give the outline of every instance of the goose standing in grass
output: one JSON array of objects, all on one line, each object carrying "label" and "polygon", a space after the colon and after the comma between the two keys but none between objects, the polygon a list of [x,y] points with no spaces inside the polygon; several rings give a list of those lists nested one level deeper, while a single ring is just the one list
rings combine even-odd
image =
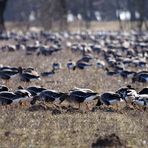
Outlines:
[{"label": "goose standing in grass", "polygon": [[52,65],[52,69],[55,70],[60,70],[62,66],[61,67],[61,63],[53,63]]},{"label": "goose standing in grass", "polygon": [[106,92],[100,95],[100,99],[98,99],[98,101],[96,105],[97,106],[99,106],[103,104],[108,106],[116,104],[118,110],[118,103],[123,102],[123,101],[120,95],[116,93],[112,92]]},{"label": "goose standing in grass", "polygon": [[60,104],[61,103],[67,98],[68,94],[67,93],[59,92],[55,90],[45,90],[43,91],[38,95],[33,98],[31,102],[32,105],[36,103],[37,100],[40,101],[54,103],[59,103]]},{"label": "goose standing in grass", "polygon": [[24,72],[23,71],[22,67],[19,67],[18,70],[19,70],[20,80],[25,82],[29,82],[33,80],[40,80],[40,76],[32,73]]},{"label": "goose standing in grass", "polygon": [[80,109],[81,105],[81,103],[85,103],[87,110],[90,110],[88,104],[86,103],[92,102],[94,100],[98,99],[98,93],[88,90],[90,91],[87,90],[89,89],[74,89],[76,90],[71,90],[68,98],[67,99],[68,102],[71,102],[78,103],[79,107],[78,109]]},{"label": "goose standing in grass", "polygon": [[70,60],[67,62],[67,67],[69,71],[71,70],[75,70],[76,66],[76,63],[74,61]]}]

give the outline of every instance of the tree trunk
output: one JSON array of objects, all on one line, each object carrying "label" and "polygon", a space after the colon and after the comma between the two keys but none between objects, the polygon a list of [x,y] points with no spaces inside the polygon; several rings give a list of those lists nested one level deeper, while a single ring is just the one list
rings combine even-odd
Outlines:
[{"label": "tree trunk", "polygon": [[6,6],[7,0],[0,0],[0,33],[4,31],[5,31],[4,17],[4,13]]}]

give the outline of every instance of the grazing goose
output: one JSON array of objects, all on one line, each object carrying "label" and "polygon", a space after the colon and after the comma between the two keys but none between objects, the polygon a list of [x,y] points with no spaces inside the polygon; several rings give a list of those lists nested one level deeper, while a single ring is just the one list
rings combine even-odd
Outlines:
[{"label": "grazing goose", "polygon": [[30,92],[32,96],[34,96],[39,95],[42,91],[47,90],[45,88],[36,86],[30,86],[32,87],[28,87],[26,90]]},{"label": "grazing goose", "polygon": [[11,99],[3,98],[5,97],[0,97],[0,105],[4,106],[2,105],[8,105],[12,104],[13,101]]},{"label": "grazing goose", "polygon": [[0,92],[0,105],[9,105],[13,103],[13,100],[11,99],[15,98],[16,95],[12,92],[4,91],[2,92]]},{"label": "grazing goose", "polygon": [[123,71],[119,72],[121,77],[125,79],[126,78],[132,78],[135,73],[135,72],[127,70],[121,70]]},{"label": "grazing goose", "polygon": [[105,70],[107,75],[110,76],[116,76],[114,75],[118,76],[119,74],[119,73],[115,71],[110,71],[106,66]]},{"label": "grazing goose", "polygon": [[120,95],[121,98],[125,101],[127,106],[129,106],[129,102],[130,104],[135,98],[135,97],[139,96],[138,95],[135,89],[131,87],[133,86],[130,85],[125,86],[127,87],[120,88],[120,89],[115,92]]},{"label": "grazing goose", "polygon": [[82,70],[88,68],[92,66],[93,65],[83,61],[77,61],[76,65],[74,69],[75,71],[75,68],[81,69]]},{"label": "grazing goose", "polygon": [[18,70],[15,69],[10,67],[3,67],[1,68],[0,69],[0,77],[1,79],[6,81],[7,84],[8,82],[8,80],[14,77],[18,74]]},{"label": "grazing goose", "polygon": [[8,91],[10,89],[8,87],[4,85],[0,85],[0,92],[4,91]]},{"label": "grazing goose", "polygon": [[85,55],[78,61],[81,61],[89,63],[91,59],[92,60],[93,59],[92,55]]},{"label": "grazing goose", "polygon": [[52,71],[46,72],[42,72],[41,75],[43,77],[53,77],[51,76],[55,75],[55,70],[53,68]]},{"label": "grazing goose", "polygon": [[144,88],[137,94],[148,94],[148,88]]},{"label": "grazing goose", "polygon": [[23,72],[23,71],[22,67],[19,67],[18,70],[19,70],[20,80],[25,82],[29,82],[33,80],[40,80],[40,76],[39,75],[35,75],[27,72]]},{"label": "grazing goose", "polygon": [[108,106],[111,105],[117,104],[115,105],[119,104],[118,103],[123,101],[119,94],[112,92],[105,92],[107,93],[103,93],[100,97],[100,98],[97,103],[96,106],[100,106],[101,104],[102,103]]},{"label": "grazing goose", "polygon": [[39,76],[38,72],[36,71],[35,70],[33,67],[29,67],[25,69],[24,72],[25,73],[29,73],[34,75]]},{"label": "grazing goose", "polygon": [[87,109],[89,110],[88,104],[87,103],[92,101],[98,99],[98,93],[94,92],[91,91],[91,92],[86,89],[82,90],[80,89],[78,89],[70,91],[69,97],[67,99],[68,102],[72,102],[80,104],[79,105],[79,110],[81,106],[80,107],[81,103],[85,103]]},{"label": "grazing goose", "polygon": [[19,89],[14,92],[14,93],[16,96],[14,100],[13,98],[13,103],[22,103],[26,101],[30,101],[31,97],[32,96],[30,92],[24,89]]},{"label": "grazing goose", "polygon": [[136,100],[133,100],[132,105],[137,106],[141,108],[141,106],[144,111],[145,111],[148,106],[148,95],[139,95],[139,96],[134,99]]},{"label": "grazing goose", "polygon": [[96,63],[96,68],[104,68],[105,66],[105,62],[98,59]]},{"label": "grazing goose", "polygon": [[148,71],[140,71],[142,72],[135,73],[132,79],[132,81],[133,83],[137,81],[137,82],[146,83],[148,82]]},{"label": "grazing goose", "polygon": [[45,90],[43,91],[39,94],[40,95],[35,96],[31,102],[32,105],[36,103],[37,100],[47,102],[57,103],[55,102],[60,103],[61,103],[67,98],[68,94],[66,93],[59,92],[54,90]]},{"label": "grazing goose", "polygon": [[3,91],[5,92],[0,92],[0,98],[12,100],[12,103],[16,103],[14,104],[21,102],[19,101],[23,101],[29,98],[31,95],[28,91],[24,90],[19,90],[15,91],[13,94],[13,92]]},{"label": "grazing goose", "polygon": [[135,91],[134,87],[133,89],[131,85],[126,85],[128,86],[120,88],[115,92],[120,95],[122,99],[125,99],[127,96],[128,91],[132,90]]}]

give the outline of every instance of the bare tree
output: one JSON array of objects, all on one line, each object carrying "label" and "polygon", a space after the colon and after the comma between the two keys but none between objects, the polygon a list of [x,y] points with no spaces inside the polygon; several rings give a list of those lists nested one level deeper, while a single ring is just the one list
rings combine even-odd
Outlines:
[{"label": "bare tree", "polygon": [[48,29],[52,29],[52,27],[56,28],[56,27],[62,30],[65,29],[66,29],[67,23],[67,4],[66,0],[47,0],[46,2],[43,0],[41,0],[41,7],[39,11],[40,11],[40,17],[39,19],[42,23],[43,27],[47,28]]},{"label": "bare tree", "polygon": [[5,30],[4,17],[4,12],[6,8],[7,0],[0,0],[0,32],[3,32]]}]

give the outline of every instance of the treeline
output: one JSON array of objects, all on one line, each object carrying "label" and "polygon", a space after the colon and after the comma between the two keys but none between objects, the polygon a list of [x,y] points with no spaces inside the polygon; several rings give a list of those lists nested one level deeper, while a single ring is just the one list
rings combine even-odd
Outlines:
[{"label": "treeline", "polygon": [[[6,20],[13,21],[17,21],[24,22],[33,23],[37,25],[41,25],[44,27],[52,28],[54,25],[54,23],[59,24],[60,29],[61,28],[65,28],[67,24],[67,16],[68,14],[72,14],[75,19],[76,20],[80,20],[80,19],[85,22],[86,22],[86,27],[89,27],[89,22],[94,21],[107,21],[116,21],[118,20],[120,24],[124,15],[127,15],[125,19],[126,20],[130,21],[131,23],[135,25],[131,25],[131,27],[136,27],[141,30],[144,24],[146,29],[148,29],[147,21],[148,19],[148,12],[147,14],[148,6],[148,0],[73,0],[75,1],[69,0],[15,0],[8,0],[5,15]],[[4,1],[6,0],[2,0],[0,1]],[[122,25],[121,23],[121,27],[122,29]],[[122,17],[121,15],[122,12]]]}]

